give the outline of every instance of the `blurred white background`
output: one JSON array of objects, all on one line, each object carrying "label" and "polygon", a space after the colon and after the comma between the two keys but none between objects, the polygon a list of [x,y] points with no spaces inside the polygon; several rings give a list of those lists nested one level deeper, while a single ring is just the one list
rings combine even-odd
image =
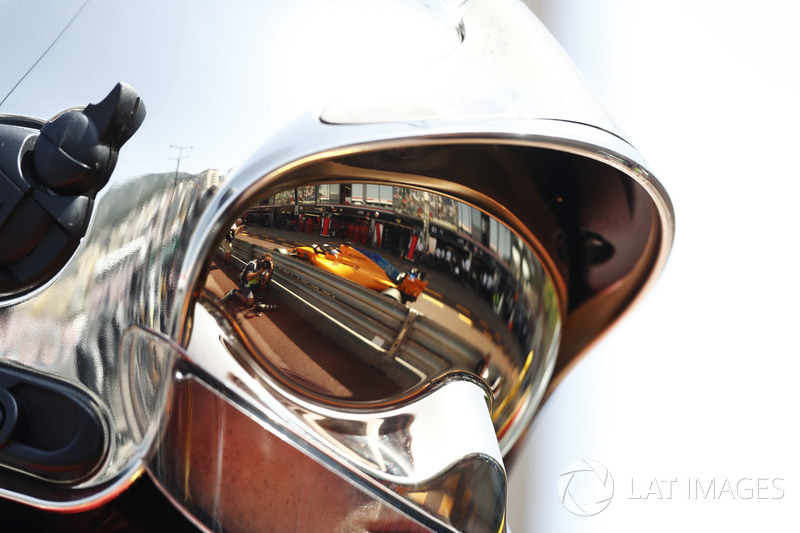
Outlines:
[{"label": "blurred white background", "polygon": [[[800,176],[796,156],[800,139],[800,42],[797,9],[791,2],[766,1],[657,0],[528,0],[528,4],[562,44],[619,127],[640,151],[672,197],[678,226],[672,256],[657,285],[570,374],[538,414],[510,482],[510,526],[515,533],[581,531],[800,531],[800,435],[797,411],[800,406],[798,330],[800,326],[800,282],[798,275]],[[614,478],[614,495],[609,506],[596,516],[580,517],[560,505],[557,479],[566,466],[579,459],[593,459],[605,465]],[[588,500],[593,492],[576,484],[574,498]]]}]

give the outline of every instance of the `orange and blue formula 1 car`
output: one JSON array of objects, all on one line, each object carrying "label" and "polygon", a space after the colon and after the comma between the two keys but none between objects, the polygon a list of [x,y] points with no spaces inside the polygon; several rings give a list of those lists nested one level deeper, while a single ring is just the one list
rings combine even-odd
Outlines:
[{"label": "orange and blue formula 1 car", "polygon": [[402,273],[377,252],[344,244],[338,247],[314,244],[310,246],[302,246],[289,250],[289,254],[305,260],[329,272],[357,283],[365,287],[387,295],[403,303],[416,300],[426,287],[425,274],[415,269]]}]

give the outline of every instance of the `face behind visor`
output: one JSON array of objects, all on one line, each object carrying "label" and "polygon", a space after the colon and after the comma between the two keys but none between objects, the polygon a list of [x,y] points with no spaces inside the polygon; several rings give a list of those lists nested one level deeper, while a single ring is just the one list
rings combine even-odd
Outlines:
[{"label": "face behind visor", "polygon": [[[202,173],[179,172],[181,145],[175,171],[135,176],[120,169],[96,203],[85,238],[57,276],[5,298],[3,312],[3,356],[18,370],[47,377],[95,418],[99,444],[82,471],[65,478],[11,463],[0,479],[4,495],[39,507],[75,510],[101,505],[119,494],[144,471],[196,525],[216,530],[435,530],[498,531],[505,529],[505,472],[503,461],[527,427],[554,371],[572,361],[630,305],[663,266],[672,235],[670,203],[637,154],[584,96],[576,96],[567,106],[558,85],[573,87],[569,68],[563,68],[531,16],[506,2],[479,2],[450,25],[456,44],[442,44],[437,61],[419,62],[417,76],[394,81],[390,90],[368,84],[335,98],[311,119],[301,117],[248,152],[250,159],[230,172],[222,161]],[[250,286],[256,306],[219,298],[240,285],[248,263],[268,251],[273,254],[273,275]],[[248,222],[232,243],[232,266],[221,265],[226,231],[239,216]],[[517,37],[520,55],[504,56],[491,41],[500,29]],[[42,348],[35,359],[26,355],[23,332],[33,330]],[[530,71],[549,72],[552,78],[538,80]],[[540,69],[510,67],[537,63]]]}]

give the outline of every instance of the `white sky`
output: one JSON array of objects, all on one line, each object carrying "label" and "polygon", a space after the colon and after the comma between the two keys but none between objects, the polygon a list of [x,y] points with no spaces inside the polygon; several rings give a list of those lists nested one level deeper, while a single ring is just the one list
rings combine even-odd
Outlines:
[{"label": "white sky", "polygon": [[[526,445],[525,459],[512,474],[510,523],[514,531],[798,531],[800,496],[800,434],[795,409],[800,406],[798,330],[800,290],[796,272],[798,221],[795,205],[800,194],[800,179],[795,157],[800,119],[800,38],[796,29],[796,9],[781,1],[751,2],[593,0],[560,0],[556,2],[529,2],[569,53],[619,126],[645,157],[673,199],[678,227],[673,253],[660,281],[647,297],[575,370],[541,411]],[[600,461],[614,476],[615,494],[608,508],[594,517],[575,517],[560,505],[557,492],[558,475],[569,463],[582,458]],[[634,499],[648,493],[653,480],[665,490],[674,477],[672,497]],[[696,480],[706,487],[715,479],[717,497],[696,498]],[[768,478],[761,498],[747,498],[746,485],[757,486],[759,478]],[[742,479],[741,494],[719,493],[726,480],[733,486]]]}]

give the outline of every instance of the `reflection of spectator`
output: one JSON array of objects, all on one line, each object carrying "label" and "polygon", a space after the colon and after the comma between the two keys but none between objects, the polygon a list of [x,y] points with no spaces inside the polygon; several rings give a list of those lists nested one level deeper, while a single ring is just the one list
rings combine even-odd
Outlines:
[{"label": "reflection of spectator", "polygon": [[231,227],[227,233],[222,243],[224,254],[223,264],[230,265],[233,246],[233,242],[236,235],[244,229],[244,225],[243,221],[240,217]]},{"label": "reflection of spectator", "polygon": [[454,259],[453,254],[450,248],[447,248],[444,255],[444,261],[447,268],[452,277],[454,270]]},{"label": "reflection of spectator", "polygon": [[422,262],[423,264],[427,263],[426,253],[426,249],[423,240],[420,236],[417,236],[416,246],[414,260],[416,262]]},{"label": "reflection of spectator", "polygon": [[367,245],[369,234],[369,228],[365,222],[359,222],[359,223],[356,229],[356,243],[363,245]]},{"label": "reflection of spectator", "polygon": [[260,260],[251,260],[245,267],[239,276],[239,287],[231,290],[221,298],[221,302],[225,302],[235,295],[241,302],[251,306],[255,305],[255,298],[253,292],[255,289],[260,287],[268,290],[271,280],[273,271],[272,256],[268,252],[263,254]]}]

